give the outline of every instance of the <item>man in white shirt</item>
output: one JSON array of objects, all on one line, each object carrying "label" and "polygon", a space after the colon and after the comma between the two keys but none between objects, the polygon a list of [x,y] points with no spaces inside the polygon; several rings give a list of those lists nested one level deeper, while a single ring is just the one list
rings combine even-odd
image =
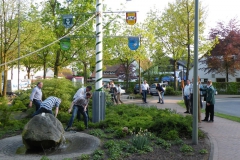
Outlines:
[{"label": "man in white shirt", "polygon": [[36,87],[34,87],[30,96],[30,100],[29,107],[32,107],[32,103],[35,105],[36,109],[36,111],[39,109],[42,102],[42,90],[41,90],[43,86],[43,83],[42,82],[38,82]]},{"label": "man in white shirt", "polygon": [[142,85],[141,84],[141,88],[140,92],[143,96],[143,102],[146,103],[147,103],[146,99],[147,95],[147,93],[150,93],[149,86],[150,85],[148,85],[146,80],[145,79]]},{"label": "man in white shirt", "polygon": [[121,89],[120,84],[118,84],[116,90],[117,88],[117,104],[118,104],[120,103],[118,102],[123,103],[121,100]]},{"label": "man in white shirt", "polygon": [[191,91],[189,90],[191,89],[190,86],[191,88],[190,84],[190,80],[187,80],[187,83],[185,87],[184,88],[184,101],[186,108],[186,112],[183,113],[190,113],[190,95]]}]

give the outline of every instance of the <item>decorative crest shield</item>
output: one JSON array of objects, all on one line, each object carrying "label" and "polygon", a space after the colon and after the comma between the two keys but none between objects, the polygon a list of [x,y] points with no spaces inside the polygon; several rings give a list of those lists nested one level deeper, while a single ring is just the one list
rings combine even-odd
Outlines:
[{"label": "decorative crest shield", "polygon": [[128,46],[131,50],[135,50],[138,49],[139,45],[139,37],[128,37]]},{"label": "decorative crest shield", "polygon": [[65,51],[70,49],[71,43],[70,42],[70,38],[68,37],[66,37],[60,40],[60,45],[61,49]]},{"label": "decorative crest shield", "polygon": [[63,18],[63,24],[65,28],[69,28],[73,26],[73,15],[64,15],[62,16]]},{"label": "decorative crest shield", "polygon": [[137,19],[137,13],[135,12],[126,12],[126,22],[130,25],[134,25],[136,23]]}]

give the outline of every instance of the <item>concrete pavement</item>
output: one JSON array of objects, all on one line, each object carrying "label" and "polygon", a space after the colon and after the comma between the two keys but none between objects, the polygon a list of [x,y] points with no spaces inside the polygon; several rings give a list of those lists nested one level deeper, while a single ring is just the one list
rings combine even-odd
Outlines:
[{"label": "concrete pavement", "polygon": [[[240,153],[239,149],[240,145],[240,123],[221,118],[215,116],[214,118],[214,122],[212,123],[204,122],[198,123],[198,127],[205,132],[208,136],[211,142],[211,145],[210,160],[236,160],[240,159]],[[158,107],[159,108],[168,108],[173,109],[177,111],[177,113],[183,114],[187,110],[176,103],[178,102],[182,99],[181,96],[165,96],[164,99],[165,104],[160,104],[156,102],[158,102],[158,98],[159,97],[155,96],[147,99],[148,103],[146,104],[142,104],[142,101],[138,99],[128,100],[130,99],[122,99],[127,103],[132,103],[144,105],[149,106],[154,105]],[[217,95],[219,99],[219,97],[225,97],[228,95]],[[205,115],[203,112],[201,115],[202,119],[204,119]]]}]

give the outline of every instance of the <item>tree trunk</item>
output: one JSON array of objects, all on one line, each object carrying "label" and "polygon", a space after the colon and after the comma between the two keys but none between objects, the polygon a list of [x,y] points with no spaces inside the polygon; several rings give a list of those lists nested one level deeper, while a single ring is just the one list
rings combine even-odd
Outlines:
[{"label": "tree trunk", "polygon": [[54,77],[57,78],[58,78],[59,67],[60,55],[60,50],[58,49],[56,54],[56,58],[54,68]]},{"label": "tree trunk", "polygon": [[177,66],[177,62],[178,61],[174,60],[174,68],[173,66],[174,72],[174,90],[177,91],[177,83],[176,72]]},{"label": "tree trunk", "polygon": [[84,83],[86,86],[87,82],[87,77],[88,79],[87,74],[87,64],[86,63],[82,63],[84,64]]},{"label": "tree trunk", "polygon": [[46,61],[44,59],[43,68],[43,79],[46,79]]},{"label": "tree trunk", "polygon": [[[4,66],[4,81],[3,90],[3,94],[2,92],[3,97],[6,97],[7,93],[6,95],[7,91],[7,80],[8,68],[6,64]],[[6,58],[4,55],[4,63],[6,63]]]}]

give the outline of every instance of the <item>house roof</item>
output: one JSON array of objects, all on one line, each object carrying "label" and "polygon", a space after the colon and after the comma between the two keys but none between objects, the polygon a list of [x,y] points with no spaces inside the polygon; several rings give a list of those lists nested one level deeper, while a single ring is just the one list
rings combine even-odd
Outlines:
[{"label": "house roof", "polygon": [[[120,65],[121,64],[119,64],[111,66],[107,65],[105,70],[103,72],[103,78],[117,78],[119,77],[115,74],[104,74],[104,72],[115,72],[119,69]],[[93,78],[97,77],[96,76],[96,71],[94,71],[90,77]]]}]

